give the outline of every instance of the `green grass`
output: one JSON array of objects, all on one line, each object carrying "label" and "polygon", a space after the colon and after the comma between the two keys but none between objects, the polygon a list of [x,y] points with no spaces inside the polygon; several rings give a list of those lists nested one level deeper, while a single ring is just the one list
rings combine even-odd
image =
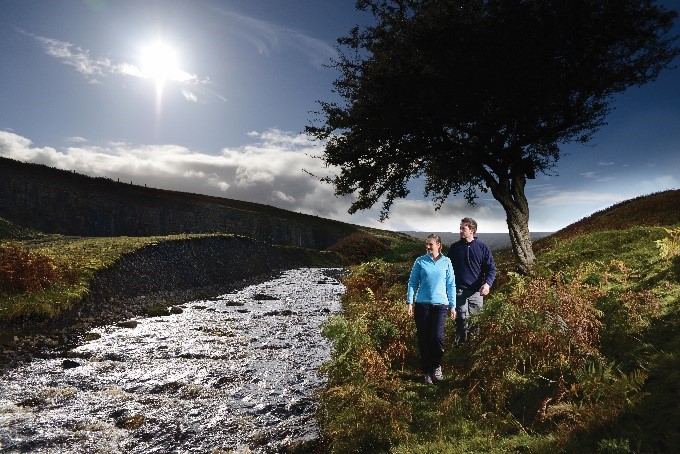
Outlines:
[{"label": "green grass", "polygon": [[[21,293],[5,294],[0,293],[0,322],[8,323],[12,320],[25,317],[52,318],[76,305],[88,294],[90,283],[96,274],[112,266],[123,257],[146,246],[162,242],[190,240],[210,236],[232,236],[228,234],[189,234],[147,237],[80,237],[46,234],[18,226],[0,217],[0,247],[7,246],[20,247],[32,253],[49,258],[59,270],[69,269],[75,277],[75,282],[59,281],[41,290]],[[365,236],[375,237],[377,241],[388,246],[378,250],[368,249],[361,254],[366,257],[384,256],[389,259],[409,257],[422,248],[421,242],[406,235],[365,228]],[[319,267],[338,266],[340,260],[335,254],[325,251],[308,250],[291,246],[277,246],[283,255],[298,256],[305,253],[308,263]]]},{"label": "green grass", "polygon": [[0,246],[18,245],[33,253],[49,257],[58,268],[67,268],[73,271],[77,278],[75,283],[60,282],[39,291],[0,296],[0,320],[5,322],[21,317],[36,316],[42,318],[53,317],[77,304],[88,292],[90,283],[95,274],[112,266],[124,256],[149,245],[165,241],[187,240],[208,236],[206,235],[179,235],[152,237],[99,237],[93,238],[73,237],[35,233],[27,236],[23,230],[12,229],[13,233],[20,232],[20,240],[6,236],[0,242]]},{"label": "green grass", "polygon": [[[355,268],[346,281],[343,319],[331,322],[324,333],[334,344],[333,358],[323,367],[329,379],[329,391],[321,394],[321,423],[331,452],[361,451],[406,453],[605,452],[666,452],[680,443],[680,403],[675,397],[680,386],[680,256],[663,255],[678,238],[677,225],[593,231],[544,241],[537,258],[534,276],[521,278],[512,274],[512,260],[508,253],[498,254],[501,282],[486,301],[484,314],[477,319],[485,335],[465,348],[448,348],[445,358],[447,380],[433,388],[420,383],[412,322],[406,318],[403,299],[410,263],[371,262]],[[383,400],[392,402],[392,412],[383,409]],[[448,324],[447,338],[452,339],[452,323]],[[580,345],[574,335],[584,336]],[[565,335],[563,324],[573,333]],[[583,335],[586,325],[593,331]],[[513,332],[522,336],[512,341]]]}]

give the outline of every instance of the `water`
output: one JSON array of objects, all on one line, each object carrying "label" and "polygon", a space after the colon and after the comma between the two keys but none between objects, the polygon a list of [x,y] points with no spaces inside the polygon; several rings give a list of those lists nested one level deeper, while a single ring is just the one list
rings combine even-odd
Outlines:
[{"label": "water", "polygon": [[289,271],[275,279],[206,301],[194,301],[184,305],[182,313],[133,321],[129,327],[107,326],[93,331],[89,341],[67,353],[69,358],[37,359],[0,377],[0,452],[160,453],[177,452],[279,452],[309,447],[317,438],[315,392],[324,382],[316,371],[329,355],[330,347],[320,334],[320,325],[333,313],[340,310],[339,298],[345,287],[331,275],[333,270],[303,268]]}]

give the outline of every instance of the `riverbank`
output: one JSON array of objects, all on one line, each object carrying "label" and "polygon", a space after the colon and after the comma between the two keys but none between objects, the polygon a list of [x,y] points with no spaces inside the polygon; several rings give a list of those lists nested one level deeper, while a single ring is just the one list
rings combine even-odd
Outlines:
[{"label": "riverbank", "polygon": [[165,241],[147,246],[125,256],[113,266],[98,273],[90,283],[88,295],[75,307],[52,318],[29,317],[0,324],[0,372],[36,357],[61,355],[80,343],[89,330],[98,326],[125,322],[131,318],[181,310],[180,306],[189,301],[230,292],[271,278],[283,270],[304,266],[337,265],[334,255],[322,252],[276,246],[241,236],[216,236],[176,241]]}]

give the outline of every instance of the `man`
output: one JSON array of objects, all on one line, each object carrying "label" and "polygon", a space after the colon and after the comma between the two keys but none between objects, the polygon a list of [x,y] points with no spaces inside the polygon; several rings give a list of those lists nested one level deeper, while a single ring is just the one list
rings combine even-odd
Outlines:
[{"label": "man", "polygon": [[451,245],[448,255],[451,260],[455,274],[455,280],[457,292],[456,297],[456,313],[455,317],[456,329],[456,344],[467,341],[469,331],[469,316],[481,312],[483,305],[483,297],[488,294],[496,276],[496,266],[490,249],[476,238],[477,224],[474,219],[467,217],[461,220],[459,232],[461,240]]}]

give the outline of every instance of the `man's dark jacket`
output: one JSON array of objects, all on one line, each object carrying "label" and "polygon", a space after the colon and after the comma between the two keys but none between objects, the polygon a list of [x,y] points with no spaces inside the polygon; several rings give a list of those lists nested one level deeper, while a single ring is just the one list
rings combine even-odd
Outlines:
[{"label": "man's dark jacket", "polygon": [[496,272],[496,266],[491,252],[489,248],[475,237],[472,242],[468,243],[464,238],[451,245],[447,255],[451,259],[455,275],[456,287],[460,289],[474,289],[474,291],[479,291],[483,284],[488,283],[490,287],[495,280]]}]

